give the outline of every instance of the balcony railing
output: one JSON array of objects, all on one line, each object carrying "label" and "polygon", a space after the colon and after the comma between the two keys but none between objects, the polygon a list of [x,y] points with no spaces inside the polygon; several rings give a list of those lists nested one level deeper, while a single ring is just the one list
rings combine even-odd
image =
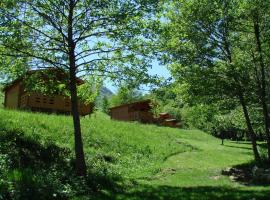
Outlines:
[{"label": "balcony railing", "polygon": [[[71,102],[69,97],[59,96],[61,95],[49,96],[37,93],[26,93],[21,96],[20,101],[20,108],[25,109],[38,110],[43,111],[69,113],[71,112]],[[87,105],[79,101],[79,105],[78,106],[80,115],[86,115],[92,112],[92,106],[89,104]]]}]

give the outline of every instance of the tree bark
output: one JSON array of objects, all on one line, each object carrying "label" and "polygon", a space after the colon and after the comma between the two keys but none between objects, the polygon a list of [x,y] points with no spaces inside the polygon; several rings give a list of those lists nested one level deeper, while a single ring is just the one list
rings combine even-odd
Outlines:
[{"label": "tree bark", "polygon": [[78,176],[86,176],[87,172],[84,153],[83,146],[81,131],[80,119],[78,107],[77,85],[76,70],[75,51],[76,45],[73,38],[73,18],[74,4],[74,0],[70,0],[69,10],[68,23],[68,36],[69,58],[69,62],[70,82],[71,104],[72,115],[73,119],[74,129],[75,149],[76,161],[76,172]]},{"label": "tree bark", "polygon": [[256,135],[253,129],[250,118],[246,103],[244,97],[243,93],[241,89],[242,88],[239,88],[238,95],[240,102],[240,103],[242,107],[245,119],[249,134],[251,138],[253,153],[254,153],[254,157],[256,161],[260,161],[261,160],[257,147]]},{"label": "tree bark", "polygon": [[260,29],[259,20],[256,12],[253,17],[254,32],[256,40],[257,51],[259,56],[258,58],[260,67],[261,77],[261,82],[259,86],[260,94],[260,98],[261,104],[263,111],[264,120],[266,137],[267,139],[268,159],[270,162],[270,120],[268,108],[267,104],[266,89],[266,83],[265,70],[265,66],[264,62],[263,57],[261,42]]}]

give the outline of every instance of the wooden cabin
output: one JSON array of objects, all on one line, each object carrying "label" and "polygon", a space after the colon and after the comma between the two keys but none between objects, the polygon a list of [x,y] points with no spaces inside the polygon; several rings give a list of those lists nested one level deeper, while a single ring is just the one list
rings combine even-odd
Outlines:
[{"label": "wooden cabin", "polygon": [[154,117],[152,112],[151,111],[151,101],[149,100],[145,100],[143,101],[135,102],[133,103],[125,104],[111,108],[110,109],[110,113],[111,119],[119,120],[124,121],[138,121],[144,123],[153,123],[154,121]]},{"label": "wooden cabin", "polygon": [[[40,92],[32,91],[34,90],[28,91],[26,88],[24,80],[36,74],[41,72],[42,82],[45,83],[50,79],[51,82],[58,81],[56,82],[66,81],[66,77],[63,72],[59,72],[53,71],[56,69],[48,69],[43,71],[39,70],[29,71],[24,78],[20,78],[14,81],[7,86],[3,89],[5,96],[4,103],[4,107],[10,109],[22,109],[34,111],[45,112],[50,113],[71,114],[71,101],[70,97],[63,95],[55,93],[56,94],[44,94]],[[93,104],[85,104],[79,101],[79,105],[78,106],[80,115],[84,116],[89,114],[93,112]],[[54,74],[55,80],[47,76],[47,74]],[[83,84],[82,80],[78,79],[78,85]],[[53,73],[47,73],[51,71]]]},{"label": "wooden cabin", "polygon": [[179,125],[179,121],[173,118],[170,114],[166,113],[160,113],[158,117],[155,117],[153,113],[152,112],[151,100],[145,100],[143,101],[135,102],[133,103],[125,104],[111,108],[110,109],[110,113],[111,119],[123,121],[138,121],[144,123],[150,123],[159,125],[163,126],[174,127],[180,127]]},{"label": "wooden cabin", "polygon": [[177,127],[179,128],[180,126],[179,121],[172,116],[168,113],[160,113],[159,116],[159,118],[157,118],[158,124],[162,125],[163,126],[173,127],[177,128]]}]

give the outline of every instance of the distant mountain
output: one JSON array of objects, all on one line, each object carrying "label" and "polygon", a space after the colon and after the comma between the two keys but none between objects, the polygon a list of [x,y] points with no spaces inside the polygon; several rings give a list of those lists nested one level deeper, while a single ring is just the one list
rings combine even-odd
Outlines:
[{"label": "distant mountain", "polygon": [[102,96],[112,97],[110,96],[114,95],[114,93],[106,87],[104,86],[103,86],[100,91],[100,95],[98,96],[104,97]]},{"label": "distant mountain", "polygon": [[114,95],[114,93],[106,87],[104,86],[103,86],[100,91],[100,93],[97,97],[95,101],[95,106],[100,109],[101,109],[103,100],[104,96],[105,97],[109,98]]}]

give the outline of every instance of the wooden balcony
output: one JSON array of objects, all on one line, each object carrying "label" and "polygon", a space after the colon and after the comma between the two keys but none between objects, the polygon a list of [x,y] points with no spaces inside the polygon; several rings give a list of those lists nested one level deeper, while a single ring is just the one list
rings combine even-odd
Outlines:
[{"label": "wooden balcony", "polygon": [[[29,109],[35,111],[48,112],[57,113],[61,113],[70,114],[71,112],[71,102],[69,97],[60,96],[60,95],[49,96],[37,93],[24,93],[20,98],[20,102],[19,107],[22,109]],[[93,105],[89,104],[87,105],[81,102],[80,101],[78,106],[79,110],[79,114],[83,116],[89,114],[93,111]]]}]

